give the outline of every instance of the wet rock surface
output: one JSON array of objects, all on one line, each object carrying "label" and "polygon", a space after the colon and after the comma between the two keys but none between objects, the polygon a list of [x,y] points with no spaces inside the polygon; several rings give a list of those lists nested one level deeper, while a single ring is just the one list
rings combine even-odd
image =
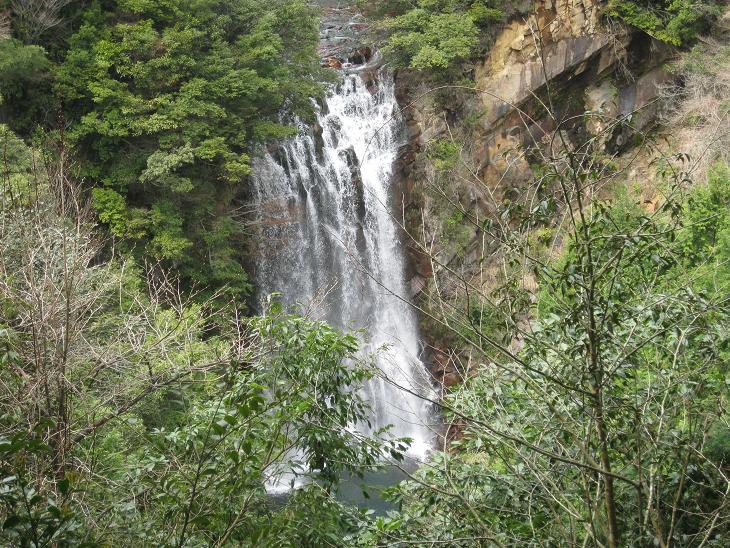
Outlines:
[{"label": "wet rock surface", "polygon": [[320,38],[319,53],[322,59],[322,66],[337,70],[341,70],[366,65],[373,59],[374,51],[370,46],[363,46],[363,34],[369,27],[361,13],[349,2],[344,2],[321,0],[319,4],[323,11],[320,28]]}]

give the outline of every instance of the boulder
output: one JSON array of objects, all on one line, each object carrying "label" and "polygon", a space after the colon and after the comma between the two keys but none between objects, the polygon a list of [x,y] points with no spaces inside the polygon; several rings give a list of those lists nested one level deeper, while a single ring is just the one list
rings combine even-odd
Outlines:
[{"label": "boulder", "polygon": [[363,47],[356,50],[350,54],[347,61],[353,65],[363,65],[367,63],[372,57],[373,53],[372,48],[368,47]]},{"label": "boulder", "polygon": [[343,65],[342,59],[332,56],[328,56],[323,61],[323,66],[337,70],[342,69]]}]

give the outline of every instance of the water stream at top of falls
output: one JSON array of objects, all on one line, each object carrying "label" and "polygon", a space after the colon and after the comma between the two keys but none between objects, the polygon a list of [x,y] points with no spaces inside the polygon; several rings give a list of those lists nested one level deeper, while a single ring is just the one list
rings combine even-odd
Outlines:
[{"label": "water stream at top of falls", "polygon": [[403,123],[399,116],[392,77],[387,70],[381,70],[374,90],[357,71],[341,72],[340,81],[332,86],[317,114],[317,124],[312,128],[301,124],[299,135],[284,142],[270,152],[263,152],[254,160],[253,197],[261,230],[255,277],[261,299],[277,291],[288,308],[304,307],[336,327],[363,329],[363,353],[375,352],[377,364],[384,378],[374,377],[362,390],[372,409],[371,430],[392,425],[389,435],[413,439],[409,455],[420,460],[429,452],[435,436],[430,426],[432,412],[430,404],[417,395],[431,394],[432,386],[420,357],[420,342],[416,315],[410,305],[402,238],[397,221],[393,192],[393,166],[399,147],[404,144]]}]

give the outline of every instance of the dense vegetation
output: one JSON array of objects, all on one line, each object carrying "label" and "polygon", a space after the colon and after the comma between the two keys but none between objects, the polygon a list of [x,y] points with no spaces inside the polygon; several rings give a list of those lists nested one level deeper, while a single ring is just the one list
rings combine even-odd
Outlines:
[{"label": "dense vegetation", "polygon": [[713,0],[705,0],[698,2],[693,0],[629,1],[609,0],[607,7],[607,14],[643,31],[657,39],[676,46],[687,45],[696,39],[699,34],[707,30],[708,24],[719,12],[719,7]]},{"label": "dense vegetation", "polygon": [[514,13],[513,2],[503,2],[488,0],[419,0],[415,2],[395,0],[363,4],[364,9],[374,17],[383,19],[375,28],[385,40],[384,53],[391,56],[396,65],[435,73],[443,76],[470,59],[486,47],[490,39],[494,36],[493,29],[498,28],[498,24]]},{"label": "dense vegetation", "polygon": [[[119,258],[100,262],[103,240],[81,188],[65,176],[63,156],[40,173],[30,166],[41,159],[3,128],[1,147],[12,152],[12,168],[4,172],[3,210],[0,214],[0,302],[3,320],[0,326],[0,481],[1,543],[20,546],[95,545],[319,545],[349,524],[338,504],[328,494],[344,472],[356,475],[376,462],[382,450],[398,456],[404,447],[398,440],[388,443],[350,431],[347,426],[367,419],[370,411],[355,391],[373,372],[357,355],[358,341],[353,335],[337,333],[326,325],[283,313],[275,302],[263,317],[239,319],[217,306],[215,295],[203,302],[186,295],[176,278],[161,269],[141,273],[133,262]],[[271,501],[263,485],[288,481],[279,462],[295,453],[297,481],[307,485],[283,502]],[[315,505],[319,524],[300,525]]]},{"label": "dense vegetation", "polygon": [[464,69],[464,64],[474,60],[476,56],[486,50],[502,22],[515,13],[514,2],[501,2],[489,0],[420,0],[413,2],[398,0],[385,0],[378,2],[361,2],[363,10],[376,20],[375,33],[383,42],[383,51],[396,66],[412,68],[442,79],[459,75]]},{"label": "dense vegetation", "polygon": [[30,32],[34,21],[15,17],[15,38],[0,42],[0,93],[5,98],[1,113],[13,129],[28,138],[40,128],[74,149],[78,163],[75,175],[93,187],[94,208],[118,243],[137,257],[172,265],[183,279],[204,288],[226,287],[227,292],[245,296],[250,286],[242,264],[245,234],[238,203],[245,189],[241,184],[250,173],[249,155],[254,145],[292,132],[278,122],[283,113],[306,115],[311,108],[309,98],[318,94],[316,45],[318,36],[316,15],[306,2],[297,0],[252,1],[151,2],[123,0],[116,2],[93,2],[84,7],[71,3],[58,14],[65,20],[46,32]]},{"label": "dense vegetation", "polygon": [[[304,0],[93,0],[0,0],[0,544],[12,546],[532,546],[725,546],[730,533],[730,416],[730,173],[727,123],[728,50],[712,41],[694,47],[676,68],[685,85],[676,92],[673,123],[703,142],[699,156],[662,156],[646,138],[660,200],[644,204],[631,176],[592,142],[575,145],[554,132],[555,149],[522,151],[534,161],[526,195],[494,204],[493,220],[480,217],[448,193],[467,162],[459,136],[429,144],[426,155],[433,165],[435,193],[447,215],[448,251],[466,255],[474,232],[483,246],[472,261],[480,267],[498,262],[500,287],[488,292],[470,277],[444,267],[466,298],[450,301],[445,283],[434,306],[424,309],[436,334],[468,355],[463,382],[446,391],[438,402],[447,424],[450,445],[386,493],[394,508],[381,516],[343,504],[334,494],[343,477],[357,478],[381,465],[383,455],[399,464],[408,443],[380,432],[368,437],[351,428],[372,413],[357,389],[377,372],[360,352],[358,335],[285,312],[273,298],[261,316],[248,317],[245,300],[251,288],[242,266],[246,238],[241,206],[255,148],[293,131],[280,121],[310,115],[310,97],[320,94],[316,13]],[[514,13],[513,3],[484,0],[386,0],[369,4],[387,55],[397,64],[439,79],[462,78],[467,66],[489,46],[492,30]],[[606,13],[673,45],[689,45],[715,12],[707,2],[610,2]],[[266,490],[296,484],[299,488],[277,499]]]},{"label": "dense vegetation", "polygon": [[[447,395],[442,405],[450,424],[460,432],[451,453],[438,454],[409,481],[392,490],[389,496],[402,504],[402,511],[381,520],[376,538],[384,544],[394,539],[429,540],[467,547],[477,539],[485,545],[697,545],[722,546],[728,532],[724,520],[730,452],[727,401],[730,366],[730,308],[728,304],[730,269],[730,169],[723,163],[711,170],[708,184],[692,190],[683,199],[680,185],[668,184],[662,210],[649,215],[630,193],[577,210],[565,230],[569,235],[561,259],[543,262],[536,242],[517,230],[504,238],[518,255],[505,260],[518,281],[526,268],[534,273],[542,288],[533,306],[514,283],[514,295],[483,295],[478,286],[462,281],[476,297],[466,309],[452,311],[441,320],[479,356],[478,369]],[[581,183],[597,186],[600,176],[583,172],[570,183],[572,167],[558,177],[565,191],[576,192]],[[510,313],[527,302],[534,320],[527,329],[513,322]],[[544,230],[538,209],[522,220]],[[518,352],[507,346],[504,333],[525,342]],[[485,238],[502,238],[483,226]],[[561,189],[545,200],[563,200]],[[683,178],[678,170],[668,181]],[[542,181],[555,181],[556,172]]]},{"label": "dense vegetation", "polygon": [[[275,303],[263,318],[240,317],[250,286],[240,262],[246,245],[239,200],[245,193],[252,149],[270,139],[292,134],[280,119],[310,114],[310,98],[319,92],[316,13],[303,0],[50,2],[25,0],[0,3],[0,149],[2,153],[2,211],[0,215],[0,516],[0,543],[23,546],[74,545],[319,545],[340,537],[352,525],[328,493],[343,473],[360,474],[387,447],[397,456],[401,449],[347,430],[370,413],[355,391],[372,372],[359,360],[357,339],[316,322],[284,314]],[[278,462],[295,453],[297,480],[308,486],[278,503],[266,494],[265,483],[289,480]],[[309,514],[316,506],[318,526]]]}]

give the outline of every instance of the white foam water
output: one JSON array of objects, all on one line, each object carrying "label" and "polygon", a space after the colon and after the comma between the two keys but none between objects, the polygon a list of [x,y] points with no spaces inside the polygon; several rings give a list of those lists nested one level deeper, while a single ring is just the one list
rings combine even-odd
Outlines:
[{"label": "white foam water", "polygon": [[[401,233],[394,218],[393,165],[403,140],[403,123],[398,112],[392,75],[381,70],[376,90],[369,89],[360,73],[343,73],[341,82],[333,86],[318,111],[317,124],[312,128],[301,125],[298,136],[282,143],[273,152],[263,152],[254,160],[253,197],[261,230],[256,265],[256,281],[262,298],[274,292],[281,293],[284,304],[291,308],[298,304],[310,309],[317,302],[317,315],[336,327],[363,329],[363,353],[376,352],[376,362],[384,378],[376,377],[363,388],[363,396],[372,406],[371,426],[355,425],[360,431],[373,431],[392,424],[388,436],[412,438],[409,456],[422,460],[433,445],[434,434],[429,425],[432,413],[430,404],[420,396],[431,394],[431,384],[423,363],[419,360],[420,342],[416,315],[410,305]],[[272,492],[286,488],[292,478],[280,473],[280,481],[270,484]]]}]

